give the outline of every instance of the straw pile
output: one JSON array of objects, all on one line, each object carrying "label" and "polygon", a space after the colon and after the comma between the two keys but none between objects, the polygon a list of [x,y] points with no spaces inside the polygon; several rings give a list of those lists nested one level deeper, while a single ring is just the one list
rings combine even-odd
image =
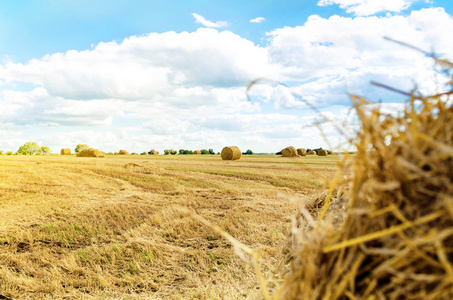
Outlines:
[{"label": "straw pile", "polygon": [[232,147],[225,147],[222,149],[221,156],[222,160],[238,160],[240,159],[242,154],[239,148],[235,146],[230,146]]},{"label": "straw pile", "polygon": [[61,149],[61,155],[71,155],[71,150],[68,148],[63,148],[65,149]]},{"label": "straw pile", "polygon": [[318,156],[327,156],[328,154],[327,150],[323,149],[319,149],[321,150],[318,150]]},{"label": "straw pile", "polygon": [[307,155],[316,155],[316,151],[311,150],[307,152]]},{"label": "straw pile", "polygon": [[158,155],[158,152],[154,150],[152,150],[150,154],[151,155]]},{"label": "straw pile", "polygon": [[129,155],[129,153],[125,150],[119,150],[118,154],[121,155]]},{"label": "straw pile", "polygon": [[78,153],[77,154],[78,157],[105,157],[105,156],[100,150],[91,148],[90,148],[82,150]]},{"label": "straw pile", "polygon": [[[336,176],[317,213],[311,214],[306,208],[302,208],[296,218],[288,244],[288,255],[279,274],[284,279],[271,291],[278,299],[453,299],[453,108],[446,105],[447,99],[453,100],[453,91],[424,98],[412,92],[404,113],[396,117],[381,114],[376,108],[370,109],[366,100],[358,97],[351,97],[362,125],[356,139],[357,153],[352,162],[353,174],[346,194],[333,194],[341,175]],[[345,165],[346,159],[340,165]]]},{"label": "straw pile", "polygon": [[298,155],[296,149],[292,146],[290,146],[282,150],[282,156],[285,157],[297,157]]},{"label": "straw pile", "polygon": [[201,151],[200,150],[197,150],[193,151],[193,154],[201,154]]},{"label": "straw pile", "polygon": [[302,148],[298,148],[300,149],[297,149],[297,154],[300,156],[306,156],[307,154],[307,153],[306,149]]}]

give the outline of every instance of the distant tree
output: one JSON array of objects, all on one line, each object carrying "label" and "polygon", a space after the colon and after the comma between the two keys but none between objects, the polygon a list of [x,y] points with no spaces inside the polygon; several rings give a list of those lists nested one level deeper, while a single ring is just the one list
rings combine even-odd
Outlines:
[{"label": "distant tree", "polygon": [[151,149],[151,150],[147,152],[149,153],[147,154],[152,155],[156,153],[159,154],[159,152],[154,150],[155,149]]},{"label": "distant tree", "polygon": [[171,155],[176,155],[178,152],[175,150],[171,149],[170,152]]},{"label": "distant tree", "polygon": [[[280,151],[275,154],[277,155],[282,155],[282,151]],[[307,152],[308,152],[308,151],[307,150]]]},{"label": "distant tree", "polygon": [[207,150],[205,149],[203,149],[201,150],[200,151],[202,155],[210,154],[211,153]]},{"label": "distant tree", "polygon": [[208,150],[209,152],[209,154],[214,155],[215,153],[213,149],[212,148]]},{"label": "distant tree", "polygon": [[131,155],[138,155],[138,153],[132,152]]},{"label": "distant tree", "polygon": [[76,154],[77,153],[85,149],[87,149],[90,147],[86,144],[78,144],[74,150]]},{"label": "distant tree", "polygon": [[252,150],[249,149],[245,152],[241,154],[248,155],[252,155],[253,154]]},{"label": "distant tree", "polygon": [[186,154],[184,152],[185,150],[184,149],[180,149],[179,152],[180,155]]},{"label": "distant tree", "polygon": [[35,142],[26,142],[24,145],[20,146],[17,152],[17,154],[24,155],[37,155],[41,154],[41,147]]},{"label": "distant tree", "polygon": [[51,152],[50,148],[47,146],[41,146],[41,154],[44,155],[49,155]]},{"label": "distant tree", "polygon": [[108,152],[107,155],[114,155],[114,153],[112,152]]},{"label": "distant tree", "polygon": [[0,150],[0,155],[4,155],[4,151]]},{"label": "distant tree", "polygon": [[9,151],[5,153],[7,154],[5,155],[11,155],[15,154],[11,151]]},{"label": "distant tree", "polygon": [[147,152],[143,152],[141,153],[139,154],[141,155],[147,155]]},{"label": "distant tree", "polygon": [[164,155],[169,155],[170,154],[170,150],[166,149],[164,151]]}]

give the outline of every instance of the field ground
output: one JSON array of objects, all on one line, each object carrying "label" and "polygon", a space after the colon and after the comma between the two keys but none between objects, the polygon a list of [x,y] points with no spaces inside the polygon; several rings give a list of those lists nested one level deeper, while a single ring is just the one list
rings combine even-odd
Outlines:
[{"label": "field ground", "polygon": [[326,179],[333,177],[336,167],[337,156],[321,157],[284,158],[275,156],[244,156],[238,161],[222,161],[219,155],[157,156],[109,156],[101,159],[57,156],[0,156],[0,298],[44,298],[89,299],[93,298],[148,299],[244,299],[257,293],[257,284],[253,269],[239,259],[229,242],[178,208],[185,207],[216,224],[240,241],[261,253],[265,273],[280,258],[298,201],[310,198],[324,190]]}]

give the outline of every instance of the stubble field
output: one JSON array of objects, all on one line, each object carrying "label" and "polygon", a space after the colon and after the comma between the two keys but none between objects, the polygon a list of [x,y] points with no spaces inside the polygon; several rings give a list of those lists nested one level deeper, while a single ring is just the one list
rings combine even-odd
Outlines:
[{"label": "stubble field", "polygon": [[111,299],[244,299],[257,294],[258,286],[253,268],[240,260],[229,242],[186,212],[184,208],[194,212],[218,226],[241,242],[261,253],[263,272],[268,275],[281,257],[294,212],[301,201],[313,198],[324,190],[326,180],[333,177],[336,169],[337,156],[320,157],[312,156],[291,159],[274,156],[244,156],[238,161],[222,161],[219,155],[132,156],[108,156],[102,159],[67,156],[0,156],[0,298]]}]

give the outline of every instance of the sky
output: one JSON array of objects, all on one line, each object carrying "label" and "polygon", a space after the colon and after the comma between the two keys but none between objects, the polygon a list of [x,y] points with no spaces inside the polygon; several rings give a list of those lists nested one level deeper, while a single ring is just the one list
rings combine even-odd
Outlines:
[{"label": "sky", "polygon": [[352,148],[345,142],[354,136],[359,124],[351,109],[350,94],[362,96],[379,105],[383,112],[395,113],[404,107],[405,98],[391,91],[371,85],[373,81],[408,91],[416,88],[424,95],[447,89],[445,75],[436,68],[429,56],[384,38],[404,42],[447,59],[453,59],[453,1],[447,0],[247,0],[170,0],[166,1],[142,0],[129,1],[113,0],[7,0],[0,3],[0,150],[14,152],[26,142],[36,142],[58,154],[61,148],[74,149],[77,144],[85,144],[106,152],[117,152],[121,149],[139,153],[153,149],[161,152],[165,149],[211,149],[218,153],[226,146],[238,146],[244,153],[248,148],[257,153],[274,153],[288,146],[299,148],[323,148],[339,151]]}]

